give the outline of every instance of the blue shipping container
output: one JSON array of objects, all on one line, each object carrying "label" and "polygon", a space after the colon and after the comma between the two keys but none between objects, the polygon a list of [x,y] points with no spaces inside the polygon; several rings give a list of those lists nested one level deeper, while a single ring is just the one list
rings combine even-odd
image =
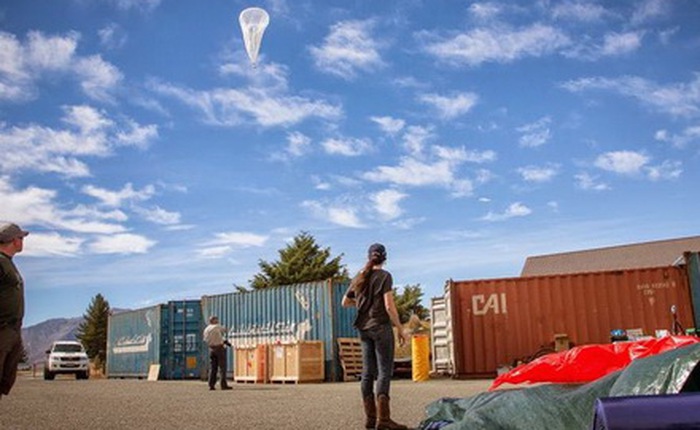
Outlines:
[{"label": "blue shipping container", "polygon": [[[241,346],[261,344],[271,344],[300,341],[319,340],[324,342],[326,380],[337,381],[342,380],[342,373],[338,356],[337,337],[356,337],[357,333],[352,326],[356,312],[356,308],[342,308],[341,303],[343,295],[348,286],[347,282],[318,281],[318,282],[268,288],[246,292],[240,292],[202,297],[202,312],[205,320],[214,315],[218,316],[222,325],[228,329],[228,337],[233,346]],[[228,354],[228,369],[231,376],[234,368],[232,354]]]},{"label": "blue shipping container", "polygon": [[107,376],[111,378],[120,377],[143,378],[147,377],[151,364],[160,364],[159,379],[181,379],[200,378],[204,369],[202,357],[202,336],[203,324],[200,300],[189,300],[187,301],[175,301],[147,308],[119,313],[109,317],[107,343]]}]

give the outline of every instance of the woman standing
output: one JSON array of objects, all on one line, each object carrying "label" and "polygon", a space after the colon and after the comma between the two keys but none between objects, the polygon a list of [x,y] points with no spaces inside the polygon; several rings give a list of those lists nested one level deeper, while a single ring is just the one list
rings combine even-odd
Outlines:
[{"label": "woman standing", "polygon": [[[358,311],[354,324],[360,335],[363,357],[363,368],[361,380],[361,390],[366,418],[365,428],[381,430],[400,430],[408,428],[391,420],[390,413],[390,383],[393,373],[395,343],[392,324],[397,327],[399,334],[399,341],[401,345],[408,340],[408,335],[404,333],[396,308],[392,291],[393,281],[391,274],[382,268],[386,260],[386,248],[381,244],[375,243],[368,249],[368,260],[364,267],[352,281],[341,302],[344,307],[356,306]],[[376,401],[374,382],[376,378]]]}]

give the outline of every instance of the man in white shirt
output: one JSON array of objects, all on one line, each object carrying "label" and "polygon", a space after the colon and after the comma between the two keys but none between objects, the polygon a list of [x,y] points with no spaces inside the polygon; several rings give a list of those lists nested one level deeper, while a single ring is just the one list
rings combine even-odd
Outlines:
[{"label": "man in white shirt", "polygon": [[225,339],[226,329],[219,324],[219,320],[217,316],[211,316],[209,319],[209,324],[204,330],[203,337],[209,348],[210,366],[210,370],[208,382],[210,391],[215,389],[217,374],[220,370],[220,385],[222,390],[229,390],[232,388],[227,385],[226,378],[227,367],[226,354],[226,350],[225,346],[231,344]]}]

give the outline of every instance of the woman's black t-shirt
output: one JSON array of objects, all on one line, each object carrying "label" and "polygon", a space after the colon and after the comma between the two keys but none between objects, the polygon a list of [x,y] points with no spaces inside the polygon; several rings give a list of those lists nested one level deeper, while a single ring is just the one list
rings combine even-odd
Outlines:
[{"label": "woman's black t-shirt", "polygon": [[[388,271],[381,269],[376,269],[372,271],[367,289],[356,296],[356,301],[358,313],[354,323],[355,328],[359,330],[367,330],[383,324],[391,324],[390,318],[386,310],[383,295],[392,290],[393,282],[392,276]],[[353,284],[351,283],[351,289]]]}]

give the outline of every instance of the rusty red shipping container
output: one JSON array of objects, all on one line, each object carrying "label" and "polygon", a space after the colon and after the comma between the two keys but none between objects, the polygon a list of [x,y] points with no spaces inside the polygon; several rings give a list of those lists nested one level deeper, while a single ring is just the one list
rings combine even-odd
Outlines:
[{"label": "rusty red shipping container", "polygon": [[614,329],[642,329],[644,334],[654,336],[658,329],[672,330],[673,321],[671,306],[676,305],[678,320],[684,328],[693,327],[691,296],[687,275],[684,267],[667,267],[572,274],[462,281],[447,281],[445,297],[450,297],[450,304],[453,339],[454,376],[460,378],[493,377],[499,367],[513,364],[516,360],[530,356],[544,346],[552,343],[556,334],[565,334],[576,345],[610,342],[610,332]]}]

